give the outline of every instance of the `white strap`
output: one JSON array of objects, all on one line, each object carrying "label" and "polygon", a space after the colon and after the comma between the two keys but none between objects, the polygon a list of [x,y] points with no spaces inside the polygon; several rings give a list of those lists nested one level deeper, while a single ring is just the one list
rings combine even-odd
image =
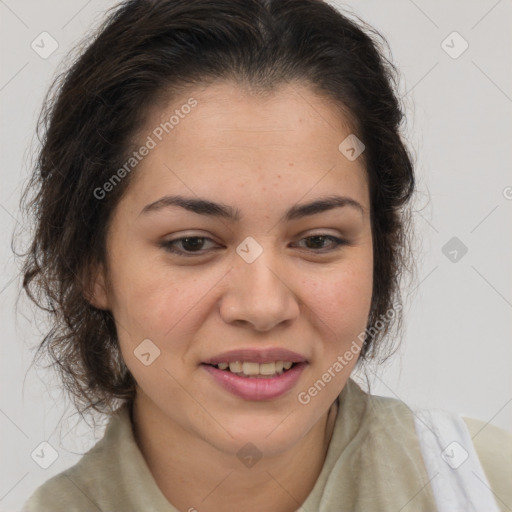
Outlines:
[{"label": "white strap", "polygon": [[466,425],[461,416],[450,412],[438,409],[425,409],[414,411],[414,421],[426,467],[439,512],[500,512],[482,467]]}]

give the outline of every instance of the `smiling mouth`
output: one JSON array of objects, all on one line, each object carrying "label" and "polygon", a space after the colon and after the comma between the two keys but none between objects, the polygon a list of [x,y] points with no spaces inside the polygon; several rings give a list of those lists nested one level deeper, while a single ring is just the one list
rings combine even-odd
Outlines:
[{"label": "smiling mouth", "polygon": [[271,378],[279,376],[291,369],[297,364],[289,361],[274,361],[262,363],[243,361],[234,361],[229,363],[225,362],[216,364],[205,364],[226,372],[232,373],[240,377],[253,378]]}]

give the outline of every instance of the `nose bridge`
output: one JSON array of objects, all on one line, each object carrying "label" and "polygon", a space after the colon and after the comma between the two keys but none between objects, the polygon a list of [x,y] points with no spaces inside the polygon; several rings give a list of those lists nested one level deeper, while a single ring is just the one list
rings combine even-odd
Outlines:
[{"label": "nose bridge", "polygon": [[289,280],[282,272],[278,254],[270,246],[270,241],[264,247],[253,239],[246,240],[237,247],[234,267],[230,273],[231,277],[230,284],[223,299],[221,311],[226,322],[242,321],[249,323],[259,330],[268,330],[277,324],[295,317],[299,311],[292,284],[287,282]]},{"label": "nose bridge", "polygon": [[240,276],[243,294],[248,293],[250,297],[256,297],[262,295],[269,299],[280,299],[284,292],[288,290],[284,283],[284,276],[280,275],[276,262],[276,258],[265,257],[262,255],[257,260],[250,264],[244,263],[240,263]]}]

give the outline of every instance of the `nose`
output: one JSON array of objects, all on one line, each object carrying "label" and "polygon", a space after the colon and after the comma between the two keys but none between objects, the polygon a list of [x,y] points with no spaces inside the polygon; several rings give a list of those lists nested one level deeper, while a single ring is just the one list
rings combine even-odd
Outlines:
[{"label": "nose", "polygon": [[264,251],[254,262],[248,263],[240,259],[229,273],[229,282],[221,301],[220,310],[221,316],[226,323],[237,325],[246,325],[257,331],[268,331],[281,324],[290,323],[299,316],[300,309],[299,302],[294,292],[294,282],[290,272],[283,272],[276,263],[276,258],[265,257],[271,251]]}]

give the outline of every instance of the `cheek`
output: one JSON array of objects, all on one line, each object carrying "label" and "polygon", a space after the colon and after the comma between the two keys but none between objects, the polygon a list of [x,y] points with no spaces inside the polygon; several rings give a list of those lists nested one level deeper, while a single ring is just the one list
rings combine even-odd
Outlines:
[{"label": "cheek", "polygon": [[[196,328],[203,322],[206,311],[203,312],[201,299],[207,293],[209,280],[198,280],[189,276],[186,280],[171,276],[169,271],[163,273],[154,268],[149,272],[145,266],[141,266],[136,278],[132,278],[128,283],[117,287],[116,296],[118,307],[114,312],[119,334],[121,350],[125,362],[141,387],[152,385],[156,382],[166,381],[166,386],[173,386],[173,380],[168,378],[165,369],[173,367],[173,373],[180,374],[180,369],[176,370],[176,362],[184,355]],[[149,351],[152,358],[158,354],[150,366],[143,366],[136,355]],[[150,344],[140,345],[146,339],[152,340]],[[143,351],[142,346],[146,347]]]},{"label": "cheek", "polygon": [[150,338],[161,344],[167,343],[171,340],[175,348],[181,339],[186,339],[184,332],[192,328],[192,323],[197,324],[203,314],[203,301],[208,292],[219,280],[219,276],[206,274],[193,276],[188,272],[180,272],[158,264],[138,263],[127,260],[124,265],[116,270],[116,281],[114,285],[116,296],[116,308],[114,315],[122,325],[126,326],[134,342],[140,338]]},{"label": "cheek", "polygon": [[345,343],[349,339],[356,338],[359,333],[365,330],[370,310],[373,284],[373,272],[371,261],[361,259],[358,263],[351,265],[346,265],[342,268],[334,268],[332,272],[319,279],[311,280],[307,294],[309,298],[308,305],[317,318],[317,327],[326,333],[326,337],[339,345],[340,339]]}]

